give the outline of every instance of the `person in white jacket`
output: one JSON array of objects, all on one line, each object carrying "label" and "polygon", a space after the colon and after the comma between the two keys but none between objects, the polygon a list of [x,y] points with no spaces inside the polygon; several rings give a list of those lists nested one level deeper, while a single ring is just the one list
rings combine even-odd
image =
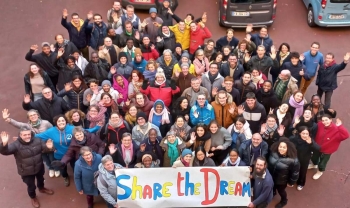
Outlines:
[{"label": "person in white jacket", "polygon": [[72,54],[75,59],[75,63],[77,67],[78,66],[81,69],[82,73],[83,76],[84,74],[85,69],[89,62],[81,55],[80,56],[80,52],[78,51],[74,51],[76,52],[72,52],[74,53]]},{"label": "person in white jacket", "polygon": [[105,92],[109,93],[112,97],[112,98],[117,104],[117,101],[119,97],[119,92],[115,90],[111,87],[111,82],[107,80],[104,80],[101,85],[102,87],[102,89],[97,93],[93,93],[93,94],[90,100],[90,105],[97,105],[98,103],[101,99],[101,94]]}]

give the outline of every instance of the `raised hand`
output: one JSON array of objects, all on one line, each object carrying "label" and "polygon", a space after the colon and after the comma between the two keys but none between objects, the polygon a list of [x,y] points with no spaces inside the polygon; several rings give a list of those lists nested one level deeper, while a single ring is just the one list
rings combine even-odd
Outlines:
[{"label": "raised hand", "polygon": [[308,137],[305,141],[309,144],[313,143],[312,142],[312,140],[310,136],[308,136]]},{"label": "raised hand", "polygon": [[305,57],[304,54],[300,54],[299,60],[302,61],[306,58]]},{"label": "raised hand", "polygon": [[334,110],[329,108],[328,111],[333,114],[334,114],[335,111]]},{"label": "raised hand", "polygon": [[186,134],[187,133],[183,130],[179,132],[180,137],[183,138],[184,138]]},{"label": "raised hand", "polygon": [[53,141],[50,139],[48,139],[46,143],[46,147],[49,149],[52,149],[53,147]]},{"label": "raised hand", "polygon": [[189,120],[189,116],[186,114],[184,117],[187,122]]},{"label": "raised hand", "polygon": [[[144,20],[141,24],[141,27],[144,28],[149,24]],[[154,23],[153,24],[156,26]],[[155,23],[156,23],[156,22],[155,21]]]},{"label": "raised hand", "polygon": [[87,15],[87,19],[89,19],[89,20],[93,18],[93,11],[89,11]]},{"label": "raised hand", "polygon": [[108,147],[110,154],[113,155],[117,150],[116,146],[114,145],[116,144],[110,144]]},{"label": "raised hand", "polygon": [[156,37],[156,42],[160,42],[164,39],[159,36]]},{"label": "raised hand", "polygon": [[239,105],[241,106],[238,106],[238,113],[239,115],[243,114],[245,110],[243,105]]},{"label": "raised hand", "polygon": [[270,57],[274,60],[275,59],[277,54],[276,49],[277,48],[273,45],[272,47],[271,45],[271,50]]},{"label": "raised hand", "polygon": [[197,23],[203,28],[205,27],[205,24],[202,22]]},{"label": "raised hand", "polygon": [[115,74],[117,70],[116,69],[113,65],[110,69],[111,74]]},{"label": "raised hand", "polygon": [[275,109],[271,108],[270,107],[269,114],[273,114],[273,110]]},{"label": "raised hand", "polygon": [[253,30],[253,25],[252,24],[248,24],[246,28],[246,32],[249,33],[251,33]]},{"label": "raised hand", "polygon": [[221,150],[223,150],[225,148],[221,145],[220,145],[216,147],[216,149]]},{"label": "raised hand", "polygon": [[0,135],[2,142],[3,146],[7,145],[9,137],[9,135],[4,131],[2,131]]},{"label": "raised hand", "polygon": [[348,63],[350,58],[350,52],[349,52],[345,54],[344,59],[344,63]]},{"label": "raised hand", "polygon": [[140,34],[137,30],[135,33],[135,39],[140,40]]},{"label": "raised hand", "polygon": [[211,149],[210,149],[212,152],[216,150],[216,147],[211,147]]},{"label": "raised hand", "polygon": [[246,34],[245,38],[244,38],[247,42],[251,42],[251,35],[250,34]]},{"label": "raised hand", "polygon": [[82,190],[78,192],[81,196],[83,194],[83,190]]},{"label": "raised hand", "polygon": [[64,49],[62,48],[61,47],[58,51],[57,58],[58,56],[58,58],[62,56],[64,52]]},{"label": "raised hand", "polygon": [[113,13],[112,16],[114,22],[118,22],[119,21],[119,17],[117,13]]},{"label": "raised hand", "polygon": [[301,69],[301,71],[299,73],[300,76],[304,76],[305,72],[304,74],[304,69]]},{"label": "raised hand", "polygon": [[140,147],[140,151],[143,152],[144,152],[146,148],[146,144],[141,144]]},{"label": "raised hand", "polygon": [[235,108],[231,103],[230,109],[229,107],[229,112],[230,114],[234,114]]},{"label": "raised hand", "polygon": [[7,111],[9,110],[5,108],[2,112],[2,116],[4,120],[8,119],[10,115],[9,111]]},{"label": "raised hand", "polygon": [[190,138],[190,139],[193,143],[196,139],[196,137],[195,132],[192,132]]},{"label": "raised hand", "polygon": [[31,45],[30,49],[36,51],[38,50],[38,45]]},{"label": "raised hand", "polygon": [[193,113],[195,118],[198,118],[199,114],[196,109],[194,112],[195,113]]},{"label": "raised hand", "polygon": [[172,16],[173,14],[173,13],[171,9],[169,7],[167,13],[171,14]]},{"label": "raised hand", "polygon": [[129,106],[131,102],[128,98],[127,101],[125,103],[126,106]]},{"label": "raised hand", "polygon": [[205,11],[202,16],[201,21],[202,23],[206,23],[207,21],[207,14]]},{"label": "raised hand", "polygon": [[24,103],[30,103],[31,101],[29,93],[28,95],[27,93],[24,97]]},{"label": "raised hand", "polygon": [[280,125],[278,129],[277,130],[278,134],[281,136],[285,135],[284,134],[285,129],[284,125]]},{"label": "raised hand", "polygon": [[66,83],[64,86],[65,91],[68,92],[71,90],[72,90],[72,84],[70,83]]},{"label": "raised hand", "polygon": [[262,124],[261,127],[260,134],[264,134],[266,131],[267,130],[266,123]]},{"label": "raised hand", "polygon": [[296,116],[294,122],[296,124],[300,123],[300,116]]},{"label": "raised hand", "polygon": [[68,14],[68,10],[65,8],[64,10],[63,8],[62,15],[65,19],[66,17],[67,19]]},{"label": "raised hand", "polygon": [[212,89],[212,95],[213,97],[217,95],[218,91],[218,89],[219,88],[215,87]]},{"label": "raised hand", "polygon": [[103,121],[99,121],[97,124],[97,126],[98,126],[102,127],[103,125]]},{"label": "raised hand", "polygon": [[336,120],[336,126],[338,126],[342,125],[342,121],[338,118]]},{"label": "raised hand", "polygon": [[50,49],[53,53],[55,50],[55,45],[53,44],[50,45]]},{"label": "raised hand", "polygon": [[87,94],[86,99],[89,103],[91,100],[92,95],[91,94]]},{"label": "raised hand", "polygon": [[175,71],[174,73],[175,77],[179,77],[180,72],[179,71]]},{"label": "raised hand", "polygon": [[155,45],[153,44],[150,46],[151,50],[154,50],[155,49]]},{"label": "raised hand", "polygon": [[102,50],[102,51],[106,56],[108,54],[108,50],[105,46]]}]

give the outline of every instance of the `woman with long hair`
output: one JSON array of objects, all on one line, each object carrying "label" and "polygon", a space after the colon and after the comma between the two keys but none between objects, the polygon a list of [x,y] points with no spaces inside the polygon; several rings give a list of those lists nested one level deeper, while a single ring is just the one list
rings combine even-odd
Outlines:
[{"label": "woman with long hair", "polygon": [[86,107],[83,102],[85,89],[86,90],[88,88],[82,76],[80,75],[74,75],[71,80],[71,83],[67,83],[64,85],[64,89],[63,89],[57,94],[60,98],[61,97],[67,96],[69,101],[69,105],[71,109],[78,109],[84,112],[86,111]]},{"label": "woman with long hair", "polygon": [[174,124],[171,126],[170,131],[173,131],[177,134],[175,135],[185,141],[187,138],[191,129],[191,128],[186,122],[184,117],[180,115],[181,116],[176,117]]},{"label": "woman with long hair", "polygon": [[128,97],[130,100],[135,99],[136,93],[140,92],[140,90],[142,86],[144,78],[143,74],[138,70],[133,70],[129,79],[128,92]]},{"label": "woman with long hair", "polygon": [[276,58],[279,63],[279,67],[276,68],[274,67],[271,68],[270,73],[272,75],[272,79],[273,83],[275,83],[279,74],[280,74],[281,70],[284,70],[280,67],[282,67],[284,63],[289,62],[291,61],[290,46],[288,43],[282,43],[279,47],[276,56]]},{"label": "woman with long hair", "polygon": [[114,112],[119,111],[117,103],[115,102],[110,94],[106,92],[105,92],[101,94],[101,99],[98,104],[99,107],[105,107],[106,109],[105,115],[106,121],[107,123],[107,118],[109,118],[112,112]]},{"label": "woman with long hair", "polygon": [[229,133],[225,128],[220,126],[216,120],[212,120],[208,125],[209,131],[211,134],[211,147],[209,152],[209,156],[212,158],[216,165],[220,165],[227,155],[232,142],[232,139]]},{"label": "woman with long hair", "polygon": [[66,118],[68,123],[74,126],[80,126],[85,127],[85,121],[84,123],[85,117],[85,113],[78,109],[72,109],[64,114]]},{"label": "woman with long hair", "polygon": [[202,146],[198,146],[195,151],[194,158],[192,165],[194,167],[198,167],[196,166],[203,167],[215,167],[216,165],[213,159],[209,157],[207,157],[206,152]]},{"label": "woman with long hair", "polygon": [[178,116],[180,116],[184,117],[185,121],[189,124],[190,124],[190,118],[189,116],[191,107],[189,105],[189,100],[185,97],[179,97],[176,101],[175,107],[174,107],[172,111],[172,115],[175,119]]},{"label": "woman with long hair", "polygon": [[308,127],[304,126],[300,126],[297,131],[298,131],[298,134],[294,135],[295,136],[290,137],[290,141],[295,145],[297,152],[298,157],[300,164],[300,168],[299,177],[297,183],[297,190],[302,190],[305,185],[306,180],[306,176],[310,159],[311,159],[312,152],[317,151],[319,151],[320,147],[314,140]]},{"label": "woman with long hair", "polygon": [[195,58],[193,62],[194,66],[195,66],[195,70],[197,77],[201,77],[205,72],[209,71],[209,62],[208,58],[204,56],[204,51],[201,49],[200,49],[195,52]]},{"label": "woman with long hair", "polygon": [[310,136],[313,138],[315,138],[317,131],[317,124],[314,120],[312,116],[312,114],[311,110],[305,110],[302,116],[296,118],[294,123],[293,125],[293,129],[292,134],[296,135],[298,134],[297,129],[302,126],[306,126],[309,130],[310,132]]},{"label": "woman with long hair", "polygon": [[191,149],[193,151],[199,146],[204,146],[204,148],[206,151],[206,153],[209,153],[211,145],[211,134],[207,128],[206,124],[200,123],[190,130],[188,138],[187,137],[186,147]]},{"label": "woman with long hair", "polygon": [[225,167],[225,166],[230,167],[247,166],[241,159],[239,156],[239,153],[237,149],[235,148],[234,148],[229,151],[229,155],[227,157],[222,163],[220,166]]},{"label": "woman with long hair", "polygon": [[127,80],[124,76],[119,74],[115,74],[113,77],[113,87],[119,94],[117,101],[117,103],[119,106],[123,106],[128,99],[128,86],[129,84]]},{"label": "woman with long hair", "polygon": [[297,151],[294,144],[290,142],[288,138],[282,137],[279,141],[275,142],[271,147],[270,151],[271,151],[269,158],[269,162],[268,169],[271,174],[274,181],[274,193],[278,192],[281,197],[281,201],[276,205],[276,208],[281,208],[288,204],[287,194],[286,190],[285,190],[287,186],[292,187],[297,180],[298,180],[299,174],[300,165],[297,156]]},{"label": "woman with long hair", "polygon": [[252,69],[251,74],[252,75],[251,78],[252,83],[254,84],[257,90],[258,90],[263,87],[264,82],[268,79],[267,78],[260,70],[256,69]]},{"label": "woman with long hair", "polygon": [[30,95],[32,101],[36,101],[42,98],[42,89],[46,86],[47,86],[54,92],[56,92],[56,89],[47,73],[42,69],[35,63],[31,63],[29,66],[29,70],[28,73],[26,73],[24,77],[25,93]]},{"label": "woman with long hair", "polygon": [[127,110],[124,118],[125,120],[129,125],[131,129],[136,125],[136,117],[138,110],[134,104],[133,104],[129,105],[129,106]]},{"label": "woman with long hair", "polygon": [[147,63],[145,71],[143,72],[144,78],[150,81],[154,81],[155,80],[155,76],[157,72],[158,66],[158,64],[155,60],[151,59],[147,62]]},{"label": "woman with long hair", "polygon": [[311,102],[303,106],[305,110],[310,110],[312,114],[314,122],[316,122],[316,123],[322,120],[322,116],[325,114],[331,115],[333,119],[334,118],[335,118],[337,114],[337,112],[333,109],[327,107],[322,103],[321,102],[321,97],[318,95],[316,94],[311,96]]},{"label": "woman with long hair", "polygon": [[301,91],[297,90],[299,91],[294,92],[294,93],[290,98],[288,102],[289,107],[288,111],[291,113],[292,119],[292,123],[294,123],[296,117],[300,117],[303,113],[304,109],[304,96]]},{"label": "woman with long hair", "polygon": [[97,124],[104,125],[105,121],[105,113],[107,109],[104,107],[100,107],[96,105],[90,105],[86,114],[85,122],[84,126],[87,128],[92,128],[96,126]]}]

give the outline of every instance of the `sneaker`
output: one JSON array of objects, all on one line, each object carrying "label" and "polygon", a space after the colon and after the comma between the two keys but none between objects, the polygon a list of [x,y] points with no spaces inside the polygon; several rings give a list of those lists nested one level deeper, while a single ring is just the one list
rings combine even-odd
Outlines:
[{"label": "sneaker", "polygon": [[314,169],[318,168],[318,165],[309,164],[308,167],[308,169]]},{"label": "sneaker", "polygon": [[297,190],[301,191],[303,188],[303,186],[299,185],[297,186]]},{"label": "sneaker", "polygon": [[54,171],[54,173],[55,177],[59,177],[60,175],[60,171]]},{"label": "sneaker", "polygon": [[316,180],[320,178],[323,174],[323,172],[319,171],[317,171],[317,173],[313,175],[313,179]]},{"label": "sneaker", "polygon": [[53,170],[49,170],[49,177],[51,178],[55,176],[55,171]]},{"label": "sneaker", "polygon": [[70,184],[70,180],[68,176],[65,178],[64,177],[64,182],[66,187],[68,187]]}]

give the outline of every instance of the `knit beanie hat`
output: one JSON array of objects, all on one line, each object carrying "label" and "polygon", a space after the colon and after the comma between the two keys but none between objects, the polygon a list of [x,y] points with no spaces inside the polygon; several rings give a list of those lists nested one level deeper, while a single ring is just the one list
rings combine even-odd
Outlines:
[{"label": "knit beanie hat", "polygon": [[134,50],[135,56],[139,55],[142,56],[142,53],[140,48],[135,48]]},{"label": "knit beanie hat", "polygon": [[157,105],[161,105],[164,109],[164,102],[162,100],[158,99],[159,100],[156,100],[154,104],[154,108],[156,108]]},{"label": "knit beanie hat", "polygon": [[107,85],[111,87],[111,82],[108,80],[104,80],[101,85],[103,87],[105,85]]},{"label": "knit beanie hat", "polygon": [[184,50],[182,53],[181,57],[185,57],[189,59],[190,58],[189,54],[187,50]]},{"label": "knit beanie hat", "polygon": [[137,119],[141,117],[145,119],[147,123],[147,120],[148,122],[146,114],[143,112],[138,112],[136,118]]},{"label": "knit beanie hat", "polygon": [[162,68],[158,68],[157,71],[157,72],[155,76],[155,78],[159,76],[163,76],[165,80],[166,78]]},{"label": "knit beanie hat", "polygon": [[149,14],[153,13],[157,13],[157,9],[153,7],[149,9]]},{"label": "knit beanie hat", "polygon": [[192,155],[192,151],[189,149],[184,149],[182,152],[181,156],[182,158],[186,156],[187,155]]},{"label": "knit beanie hat", "polygon": [[166,135],[167,137],[170,136],[176,136],[176,133],[173,131],[169,131]]},{"label": "knit beanie hat", "polygon": [[176,43],[175,45],[175,49],[178,47],[182,48],[182,45],[180,43]]},{"label": "knit beanie hat", "polygon": [[121,58],[124,57],[127,59],[128,59],[126,52],[120,52],[119,55],[119,62]]}]

